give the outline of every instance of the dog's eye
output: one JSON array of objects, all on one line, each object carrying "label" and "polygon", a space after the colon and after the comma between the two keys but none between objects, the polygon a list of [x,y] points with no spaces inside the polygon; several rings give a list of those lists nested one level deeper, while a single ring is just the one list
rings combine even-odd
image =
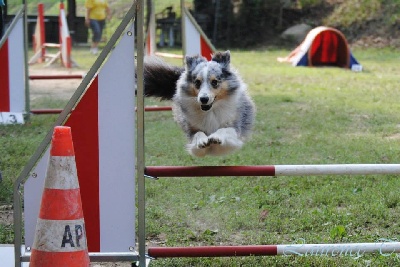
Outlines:
[{"label": "dog's eye", "polygon": [[201,85],[201,81],[197,79],[197,80],[194,81],[195,86],[198,90],[199,89]]},{"label": "dog's eye", "polygon": [[211,83],[211,84],[215,89],[218,85],[218,80],[212,80]]}]

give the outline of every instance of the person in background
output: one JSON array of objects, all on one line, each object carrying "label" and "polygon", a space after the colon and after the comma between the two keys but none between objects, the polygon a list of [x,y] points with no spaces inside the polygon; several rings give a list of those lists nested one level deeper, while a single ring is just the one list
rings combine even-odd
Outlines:
[{"label": "person in background", "polygon": [[4,0],[0,0],[0,39],[2,38],[3,34],[4,23],[3,18],[3,8],[5,5]]},{"label": "person in background", "polygon": [[90,50],[92,54],[98,54],[98,45],[101,40],[104,27],[105,27],[106,19],[110,19],[111,12],[108,4],[107,0],[86,0],[85,4],[86,10],[85,25],[91,28],[92,32],[92,42]]}]

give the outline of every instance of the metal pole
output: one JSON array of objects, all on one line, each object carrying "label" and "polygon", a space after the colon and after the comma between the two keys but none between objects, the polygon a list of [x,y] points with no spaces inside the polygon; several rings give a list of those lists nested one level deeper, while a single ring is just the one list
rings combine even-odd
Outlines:
[{"label": "metal pole", "polygon": [[219,12],[220,6],[220,0],[216,0],[214,16],[214,23],[213,36],[212,41],[215,45],[217,41],[218,24],[219,16],[220,10]]},{"label": "metal pole", "polygon": [[[14,224],[14,243],[15,267],[21,267],[21,258],[22,236],[22,206],[19,189],[20,183],[17,178],[17,180],[14,184],[13,204],[14,206],[13,218]],[[25,87],[26,103],[25,110],[27,113],[27,119],[29,119],[29,107],[30,109],[29,100],[29,81],[28,77],[29,75],[28,71],[27,48],[28,44],[27,33],[27,5],[26,0],[23,0],[23,21],[24,43],[24,57]]]},{"label": "metal pole", "polygon": [[138,195],[138,240],[139,262],[139,267],[146,267],[146,250],[145,217],[145,185],[144,170],[145,166],[144,137],[144,80],[143,74],[144,42],[144,0],[139,0],[137,8],[137,71],[136,69],[137,77],[137,173]]},{"label": "metal pole", "polygon": [[30,98],[29,81],[29,77],[28,56],[28,36],[27,15],[27,5],[26,0],[23,0],[24,10],[23,22],[24,42],[24,69],[25,89],[25,105],[26,119],[29,120],[30,116]]},{"label": "metal pole", "polygon": [[186,46],[186,33],[185,35],[186,29],[185,18],[184,11],[185,9],[184,0],[181,0],[181,4],[180,2],[181,8],[181,40],[182,44],[183,58],[185,58],[187,49]]}]

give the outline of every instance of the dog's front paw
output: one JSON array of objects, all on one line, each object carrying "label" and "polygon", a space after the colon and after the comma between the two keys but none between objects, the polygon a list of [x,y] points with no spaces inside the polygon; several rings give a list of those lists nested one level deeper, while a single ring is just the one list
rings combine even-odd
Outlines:
[{"label": "dog's front paw", "polygon": [[218,145],[222,144],[222,140],[221,139],[218,135],[213,134],[209,136],[208,139],[209,144],[220,144]]},{"label": "dog's front paw", "polygon": [[193,137],[190,143],[189,142],[186,146],[187,151],[192,155],[198,157],[204,157],[207,153],[208,148],[210,145],[208,139],[208,137],[202,132],[197,132]]},{"label": "dog's front paw", "polygon": [[205,135],[206,134],[202,132],[198,132],[194,135],[193,139],[192,144],[194,144],[196,148],[198,148],[200,149],[208,147],[210,145],[209,140],[209,138]]}]

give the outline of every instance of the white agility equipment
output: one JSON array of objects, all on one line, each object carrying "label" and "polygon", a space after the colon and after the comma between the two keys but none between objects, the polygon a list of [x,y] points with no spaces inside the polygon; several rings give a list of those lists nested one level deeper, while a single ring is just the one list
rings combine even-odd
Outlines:
[{"label": "white agility equipment", "polygon": [[211,60],[212,54],[216,52],[216,50],[200,27],[185,6],[182,3],[182,14],[183,36],[183,47],[184,55],[201,55],[207,59],[207,60]]},{"label": "white agility equipment", "polygon": [[27,73],[25,57],[24,36],[24,9],[22,8],[16,15],[0,42],[0,120],[0,124],[5,124],[24,123],[23,113],[24,115],[27,109],[26,92],[26,81]]},{"label": "white agility equipment", "polygon": [[[107,44],[60,115],[55,124],[71,127],[74,141],[76,162],[78,173],[89,253],[92,261],[112,261],[127,260],[131,261],[137,259],[135,234],[135,96],[133,88],[135,88],[135,62],[135,38],[133,24],[129,25],[134,16],[137,5],[135,2]],[[44,180],[49,157],[50,132],[42,142],[20,175],[14,189],[14,202],[15,210],[14,214],[15,226],[15,258],[16,264],[30,260],[29,248],[33,245],[34,228],[38,215]],[[22,217],[19,193],[19,186],[24,183],[24,221]],[[25,245],[29,249],[21,254],[20,250],[22,237],[22,220],[24,223]],[[115,88],[115,81],[119,81],[119,86]]]},{"label": "white agility equipment", "polygon": [[[134,222],[134,194],[132,190],[134,186],[134,159],[134,92],[131,88],[134,88],[134,67],[133,36],[124,35],[124,36],[98,74],[92,81],[89,87],[63,125],[71,127],[76,148],[76,160],[82,195],[83,208],[86,219],[87,234],[89,247],[91,252],[129,251],[129,247],[134,247],[134,234],[132,226]],[[42,181],[45,176],[43,166],[47,166],[48,158],[47,151],[33,171],[35,178],[29,178],[25,184],[25,246],[31,246],[33,239],[33,223],[37,218]],[[114,81],[120,81],[117,92],[114,86]],[[132,60],[123,61],[119,58],[131,58]],[[120,140],[113,142],[109,140]],[[124,128],[115,130],[120,127]]]}]

